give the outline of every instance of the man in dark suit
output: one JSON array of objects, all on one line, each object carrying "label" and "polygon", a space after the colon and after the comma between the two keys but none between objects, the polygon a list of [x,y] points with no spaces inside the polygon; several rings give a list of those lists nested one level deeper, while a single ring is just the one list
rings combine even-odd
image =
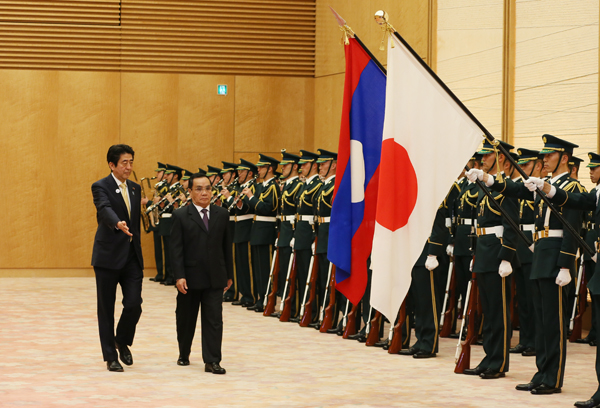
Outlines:
[{"label": "man in dark suit", "polygon": [[173,212],[173,226],[171,232],[172,265],[178,291],[177,299],[176,318],[177,335],[180,353],[177,364],[184,366],[188,365],[199,309],[201,304],[202,352],[206,372],[217,374],[225,374],[225,370],[220,365],[223,327],[222,314],[223,293],[232,285],[233,271],[232,241],[229,228],[229,214],[227,209],[214,205],[210,205],[212,194],[212,186],[207,176],[196,173],[190,177],[190,194],[192,204]]},{"label": "man in dark suit", "polygon": [[[141,294],[143,275],[143,260],[140,239],[140,217],[141,205],[148,201],[142,197],[140,185],[128,180],[132,172],[134,152],[131,146],[120,144],[109,147],[107,159],[112,174],[92,184],[93,201],[96,207],[98,226],[93,247],[92,262],[95,271],[97,291],[97,309],[100,339],[104,359],[107,363],[107,370],[122,372],[123,368],[118,361],[117,348],[123,363],[130,365],[134,362],[128,346],[132,345],[136,326],[141,314]],[[114,311],[117,285],[121,285],[123,296],[123,310],[117,326],[116,336],[114,330]]]}]

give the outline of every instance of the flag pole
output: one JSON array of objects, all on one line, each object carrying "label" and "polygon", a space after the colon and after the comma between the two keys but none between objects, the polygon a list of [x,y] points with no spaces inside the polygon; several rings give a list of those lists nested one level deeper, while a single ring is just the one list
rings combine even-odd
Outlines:
[{"label": "flag pole", "polygon": [[[473,122],[478,126],[490,143],[503,153],[511,165],[517,170],[524,180],[530,178],[520,167],[505,148],[479,121],[451,90],[447,86],[417,53],[391,25],[388,21],[388,15],[385,11],[381,10],[375,13],[375,19],[377,23],[382,26],[385,32],[395,36],[422,66],[436,81]],[[540,188],[536,188],[536,192],[562,224],[567,231],[572,235],[579,245],[592,257],[595,253],[582,238],[579,233],[562,215],[555,207],[547,196]]]}]

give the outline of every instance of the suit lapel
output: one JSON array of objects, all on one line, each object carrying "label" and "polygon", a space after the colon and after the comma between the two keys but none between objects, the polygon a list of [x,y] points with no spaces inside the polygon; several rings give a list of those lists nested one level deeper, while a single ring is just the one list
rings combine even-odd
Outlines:
[{"label": "suit lapel", "polygon": [[[129,218],[127,207],[120,189],[119,185],[117,185],[116,181],[112,174],[107,177],[109,181],[109,185],[114,187],[109,190],[116,196],[115,198],[120,204],[123,210],[126,217]],[[129,190],[130,188],[129,183],[126,183],[128,187]]]},{"label": "suit lapel", "polygon": [[214,209],[218,206],[211,205],[210,207],[209,216],[209,233],[211,230],[212,232],[215,227],[218,220],[217,219],[218,215],[217,211],[219,211]]},{"label": "suit lapel", "polygon": [[201,228],[204,232],[207,232],[202,219],[199,213],[196,208],[193,204],[189,204],[191,205],[188,205],[188,213],[194,222],[196,222]]}]

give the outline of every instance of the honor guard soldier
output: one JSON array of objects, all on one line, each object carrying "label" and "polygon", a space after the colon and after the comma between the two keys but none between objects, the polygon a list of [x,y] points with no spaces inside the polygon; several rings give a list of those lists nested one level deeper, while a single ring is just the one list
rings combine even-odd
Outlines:
[{"label": "honor guard soldier", "polygon": [[[284,296],[284,290],[288,272],[290,260],[292,255],[292,241],[296,219],[296,210],[297,194],[301,190],[303,183],[301,183],[298,174],[298,163],[300,157],[291,153],[283,152],[282,159],[280,163],[282,167],[283,187],[281,193],[280,216],[280,226],[279,237],[277,243],[279,254],[278,295],[280,297]],[[279,317],[279,313],[274,313],[273,317]]]},{"label": "honor guard soldier", "polygon": [[[494,190],[509,196],[535,201],[535,227],[532,268],[534,317],[536,330],[535,336],[536,364],[538,370],[529,383],[516,385],[516,390],[529,391],[535,395],[560,393],[563,384],[566,355],[568,317],[565,313],[566,285],[570,282],[575,266],[577,247],[577,239],[563,229],[563,224],[539,196],[533,194],[537,185],[544,188],[544,180],[531,178],[520,184],[505,180],[494,179],[481,173],[478,177]],[[576,145],[565,140],[546,134],[542,138],[545,147],[539,153],[544,156],[544,170],[551,172],[551,177],[547,182],[558,190],[562,190],[569,195],[583,191],[582,186],[569,176],[568,162]],[[581,212],[564,206],[564,201],[556,200],[558,209],[562,214],[563,219],[578,231],[582,222]]]},{"label": "honor guard soldier", "polygon": [[[220,187],[219,197],[215,201],[216,204],[228,209],[237,193],[237,183],[236,170],[237,164],[229,162],[222,161],[223,167],[220,171],[220,176],[223,181]],[[236,268],[234,263],[234,274],[233,283],[229,289],[224,295],[224,301],[231,302],[238,299],[238,288]],[[230,236],[234,238],[235,224],[234,208],[230,212],[230,220],[229,224],[230,232]]]},{"label": "honor guard soldier", "polygon": [[239,186],[236,188],[237,192],[230,205],[229,208],[234,210],[235,220],[234,239],[233,239],[235,255],[235,267],[238,287],[238,291],[241,295],[240,299],[232,304],[244,307],[254,306],[257,298],[250,258],[250,245],[252,225],[254,217],[254,209],[244,202],[242,192],[245,188],[249,188],[251,192],[255,193],[255,181],[258,174],[256,165],[244,159],[240,159],[240,163],[236,168]]},{"label": "honor guard soldier", "polygon": [[[516,298],[518,302],[519,330],[519,343],[510,349],[510,353],[519,353],[525,356],[535,356],[535,325],[533,303],[531,272],[533,257],[533,253],[521,239],[517,244],[517,253],[521,266],[515,270],[514,277],[516,285]],[[519,156],[518,164],[528,177],[540,177],[543,166],[542,156],[535,150],[520,148],[518,152]],[[525,236],[533,243],[533,235],[535,231],[535,204],[533,200],[519,199],[519,212],[520,228]],[[520,177],[512,181],[520,183],[524,182]]]},{"label": "honor guard soldier", "polygon": [[[486,355],[476,368],[463,370],[466,375],[478,375],[482,378],[489,379],[504,377],[509,368],[509,353],[511,334],[509,306],[510,302],[511,274],[513,270],[513,263],[519,263],[516,254],[518,235],[505,218],[510,217],[518,227],[518,200],[493,190],[492,194],[493,200],[504,210],[500,212],[485,194],[479,194],[477,206],[477,242],[472,272],[477,275],[477,281],[484,318],[483,325],[483,347]],[[502,173],[509,173],[513,170],[504,154],[499,152],[486,140],[481,151],[483,170],[470,169],[467,174],[483,174],[484,171],[504,182],[507,175]],[[510,144],[499,141],[507,151],[513,148]],[[503,218],[502,213],[507,214]]]},{"label": "honor guard soldier", "polygon": [[[298,297],[296,301],[298,307],[303,300],[309,271],[311,257],[313,256],[313,251],[312,247],[314,242],[315,232],[314,224],[316,204],[316,194],[322,184],[318,174],[317,154],[304,150],[300,150],[301,156],[299,163],[302,175],[305,179],[304,184],[298,194],[296,222],[296,227],[294,233],[294,250],[296,254],[297,280],[297,293]],[[291,322],[299,323],[301,316],[300,316],[290,319]]]},{"label": "honor guard soldier", "polygon": [[[159,232],[159,225],[156,224],[159,219],[154,219],[154,214],[152,211],[149,215],[151,221],[151,227],[150,229],[153,233],[154,247],[155,261],[157,272],[156,276],[150,279],[150,281],[160,282],[164,281],[164,263],[162,238]],[[165,195],[168,190],[167,181],[163,181],[165,170],[166,172],[166,165],[158,161],[157,169],[155,170],[156,174],[155,195],[154,193],[153,203],[159,203],[161,196]]]},{"label": "honor guard soldier", "polygon": [[217,195],[220,191],[218,187],[221,180],[221,175],[220,173],[221,169],[214,166],[209,165],[207,166],[208,170],[206,173],[207,178],[208,176],[210,183],[211,181],[213,197]]},{"label": "honor guard soldier", "polygon": [[[175,286],[175,281],[172,271],[171,262],[170,237],[171,233],[172,222],[171,218],[174,207],[167,204],[163,209],[160,215],[159,231],[163,239],[163,243],[165,251],[165,280],[161,284],[168,286]],[[167,164],[167,169],[165,173],[169,186],[169,191],[166,196],[170,204],[176,198],[172,196],[178,191],[178,186],[180,186],[180,180],[182,176],[182,169],[178,166]]]},{"label": "honor guard soldier", "polygon": [[266,294],[270,272],[272,255],[277,233],[276,228],[280,191],[275,175],[280,161],[260,153],[257,165],[258,171],[258,177],[262,182],[256,184],[255,190],[247,187],[242,191],[244,204],[248,205],[255,213],[254,220],[252,225],[250,242],[251,250],[252,267],[257,296],[256,303],[247,309],[262,313],[264,309],[263,305]]}]

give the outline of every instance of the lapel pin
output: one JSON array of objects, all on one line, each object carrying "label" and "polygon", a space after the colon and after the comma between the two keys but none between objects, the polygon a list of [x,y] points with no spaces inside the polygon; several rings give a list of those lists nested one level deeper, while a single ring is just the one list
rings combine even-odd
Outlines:
[{"label": "lapel pin", "polygon": [[118,194],[122,193],[120,192],[122,191],[118,188],[114,191]]}]

